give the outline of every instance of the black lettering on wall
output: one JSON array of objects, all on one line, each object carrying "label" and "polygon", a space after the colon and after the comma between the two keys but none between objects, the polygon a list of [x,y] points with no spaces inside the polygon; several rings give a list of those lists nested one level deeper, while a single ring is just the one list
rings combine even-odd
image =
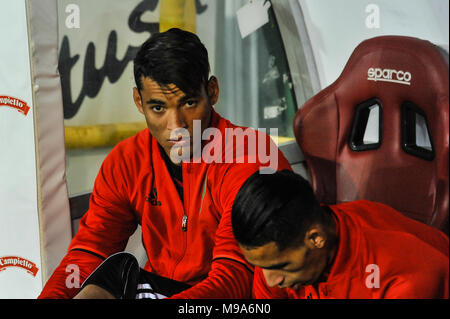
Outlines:
[{"label": "black lettering on wall", "polygon": [[196,13],[199,14],[203,13],[206,9],[207,9],[208,5],[202,5],[200,1],[201,0],[195,0],[196,9]]},{"label": "black lettering on wall", "polygon": [[[89,42],[86,51],[83,68],[82,83],[81,90],[75,101],[72,97],[71,88],[71,70],[80,58],[79,53],[71,57],[69,40],[66,35],[62,41],[59,56],[59,69],[61,80],[64,116],[65,119],[73,118],[79,110],[83,101],[86,96],[92,98],[96,96],[100,90],[106,77],[112,83],[118,81],[129,63],[134,59],[139,47],[129,46],[122,60],[117,59],[116,55],[118,38],[116,31],[112,30],[108,35],[106,54],[103,66],[98,69],[95,66],[95,52],[96,48],[94,42]],[[157,7],[159,0],[142,0],[132,11],[128,19],[128,25],[131,30],[137,33],[148,32],[150,35],[159,31],[159,22],[150,23],[141,21],[142,15],[147,11],[154,11]],[[201,14],[207,9],[207,5],[202,5],[200,1],[196,0],[196,10],[197,14]]]}]

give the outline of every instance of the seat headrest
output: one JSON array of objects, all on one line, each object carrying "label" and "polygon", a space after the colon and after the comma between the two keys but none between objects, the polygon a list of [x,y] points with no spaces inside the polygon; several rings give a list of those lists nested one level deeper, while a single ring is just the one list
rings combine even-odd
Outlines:
[{"label": "seat headrest", "polygon": [[[440,227],[448,213],[449,106],[449,74],[448,59],[439,48],[430,42],[415,38],[399,36],[381,36],[364,41],[356,47],[337,80],[307,101],[296,114],[294,121],[295,136],[308,164],[312,184],[317,196],[323,203],[336,203],[360,199],[366,199],[383,202],[415,218]],[[368,126],[376,128],[373,135],[366,134]],[[359,148],[352,144],[362,140]],[[372,126],[372,118],[379,125]],[[426,142],[428,137],[432,147]],[[419,141],[420,135],[425,138]]]},{"label": "seat headrest", "polygon": [[[439,95],[448,93],[448,60],[443,58],[441,50],[430,42],[411,37],[395,36],[381,36],[364,41],[356,47],[349,59],[342,73],[335,83],[340,86],[337,90],[346,90],[346,94],[354,94],[357,100],[360,95],[362,101],[365,96],[375,96],[379,97],[395,95],[402,100],[412,100],[426,108],[433,108],[437,105],[431,102]],[[430,109],[433,113],[436,109]]]}]

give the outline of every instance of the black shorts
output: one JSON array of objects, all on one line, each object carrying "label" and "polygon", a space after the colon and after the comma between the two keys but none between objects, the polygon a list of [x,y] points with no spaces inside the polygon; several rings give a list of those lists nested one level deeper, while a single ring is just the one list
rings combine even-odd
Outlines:
[{"label": "black shorts", "polygon": [[81,289],[90,284],[96,285],[106,290],[118,299],[163,299],[181,292],[191,287],[191,286],[185,283],[160,276],[146,271],[140,267],[135,257],[131,254],[125,252],[121,252],[112,255],[102,262],[84,282]]}]

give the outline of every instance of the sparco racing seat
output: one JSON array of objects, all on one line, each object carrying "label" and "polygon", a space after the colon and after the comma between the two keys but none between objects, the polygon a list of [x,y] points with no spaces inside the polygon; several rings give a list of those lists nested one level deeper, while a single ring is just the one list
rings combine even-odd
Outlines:
[{"label": "sparco racing seat", "polygon": [[449,78],[448,57],[436,46],[429,42],[414,38],[397,36],[381,36],[364,41],[353,52],[342,73],[336,81],[306,102],[304,106],[298,111],[294,120],[294,128],[296,139],[306,159],[315,193],[323,203],[331,204],[363,199],[381,202],[389,205],[406,215],[442,230],[448,234],[449,192]]}]

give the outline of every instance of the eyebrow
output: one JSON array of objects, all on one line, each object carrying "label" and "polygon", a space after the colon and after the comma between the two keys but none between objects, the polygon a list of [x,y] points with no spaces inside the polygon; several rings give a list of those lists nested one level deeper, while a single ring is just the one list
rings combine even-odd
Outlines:
[{"label": "eyebrow", "polygon": [[166,103],[160,100],[156,99],[151,99],[147,101],[146,104],[154,104],[161,105],[165,105]]},{"label": "eyebrow", "polygon": [[[178,102],[179,104],[183,104],[187,102],[188,100],[192,99],[196,99],[200,96],[196,95],[185,95],[181,97]],[[153,104],[160,105],[164,105],[167,104],[163,101],[156,99],[151,99],[147,101],[146,100],[146,104]]]}]

